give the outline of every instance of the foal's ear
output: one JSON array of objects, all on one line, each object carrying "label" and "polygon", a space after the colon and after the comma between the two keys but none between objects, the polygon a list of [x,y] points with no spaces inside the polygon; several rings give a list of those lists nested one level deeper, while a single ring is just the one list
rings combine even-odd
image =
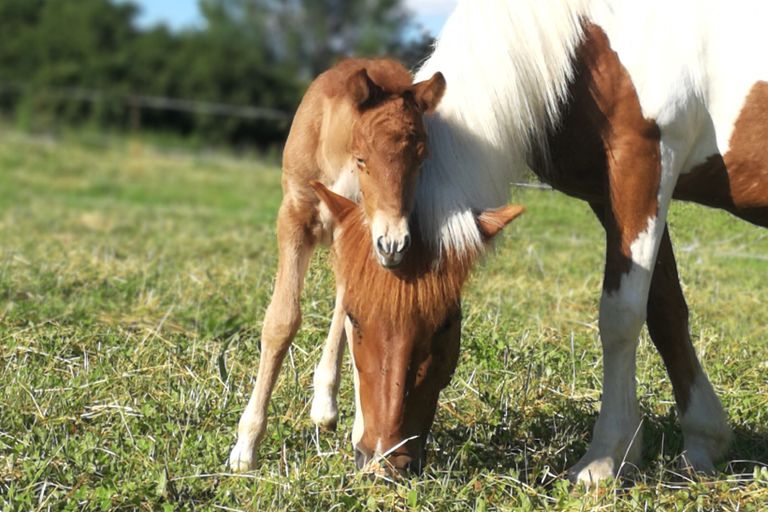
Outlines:
[{"label": "foal's ear", "polygon": [[356,106],[360,107],[375,95],[379,93],[382,90],[372,81],[365,68],[363,68],[351,75],[348,80],[347,84],[347,88],[352,99]]},{"label": "foal's ear", "polygon": [[424,113],[429,114],[433,113],[443,96],[446,89],[446,82],[442,73],[437,72],[429,79],[412,85],[409,89],[413,95],[419,107]]},{"label": "foal's ear", "polygon": [[506,225],[519,216],[526,210],[522,205],[508,205],[494,209],[486,210],[475,216],[478,227],[487,241],[496,236]]},{"label": "foal's ear", "polygon": [[318,197],[328,208],[335,220],[340,223],[358,206],[355,202],[333,192],[326,187],[319,181],[311,181],[310,184]]}]

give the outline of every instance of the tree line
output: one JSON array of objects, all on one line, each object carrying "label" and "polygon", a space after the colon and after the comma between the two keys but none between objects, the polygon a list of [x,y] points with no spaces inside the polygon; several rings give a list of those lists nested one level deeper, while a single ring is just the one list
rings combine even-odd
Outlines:
[{"label": "tree line", "polygon": [[[414,67],[426,54],[432,41],[420,32],[399,0],[198,0],[203,21],[198,26],[174,31],[163,25],[140,27],[137,23],[140,7],[128,0],[0,0],[0,108],[5,114],[23,118],[48,119],[67,124],[87,123],[126,130],[136,121],[136,105],[125,99],[138,95],[267,108],[292,114],[310,80],[343,56],[393,56]],[[214,143],[267,144],[282,140],[289,125],[280,119],[230,117],[170,110],[141,110],[141,128],[197,136]]]}]

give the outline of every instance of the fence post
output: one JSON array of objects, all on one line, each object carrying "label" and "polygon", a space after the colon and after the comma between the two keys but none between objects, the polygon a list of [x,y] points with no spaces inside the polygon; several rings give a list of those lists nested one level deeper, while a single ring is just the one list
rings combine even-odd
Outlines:
[{"label": "fence post", "polygon": [[137,157],[141,156],[142,152],[142,148],[140,135],[141,125],[141,105],[138,97],[133,95],[129,97],[130,113],[130,122],[131,142],[130,144],[132,156]]}]

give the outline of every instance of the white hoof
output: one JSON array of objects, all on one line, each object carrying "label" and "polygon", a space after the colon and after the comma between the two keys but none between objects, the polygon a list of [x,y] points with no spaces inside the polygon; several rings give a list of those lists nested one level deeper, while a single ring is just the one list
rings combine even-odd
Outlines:
[{"label": "white hoof", "polygon": [[311,406],[310,416],[314,424],[324,430],[336,430],[338,418],[338,411],[336,402],[328,396],[324,396],[316,393]]},{"label": "white hoof", "polygon": [[230,453],[229,462],[230,469],[234,472],[239,473],[246,472],[255,469],[256,459],[254,448],[246,443],[238,441]]},{"label": "white hoof", "polygon": [[610,457],[604,457],[593,460],[586,461],[586,456],[569,471],[569,479],[575,483],[584,483],[588,487],[599,484],[602,481],[611,478],[615,478],[617,474],[618,468],[614,460]]},{"label": "white hoof", "polygon": [[630,442],[629,446],[624,442],[618,439],[610,443],[593,444],[587,452],[569,472],[569,477],[572,482],[580,482],[589,486],[598,484],[603,480],[617,478],[627,474],[636,469],[642,458],[642,436],[638,433]]},{"label": "white hoof", "polygon": [[715,470],[713,462],[722,458],[727,451],[731,437],[731,431],[727,421],[727,417],[712,387],[704,373],[700,373],[696,378],[690,392],[690,402],[685,413],[681,416],[680,420],[684,438],[684,449],[681,462],[682,469],[692,470],[698,473],[714,474]]}]

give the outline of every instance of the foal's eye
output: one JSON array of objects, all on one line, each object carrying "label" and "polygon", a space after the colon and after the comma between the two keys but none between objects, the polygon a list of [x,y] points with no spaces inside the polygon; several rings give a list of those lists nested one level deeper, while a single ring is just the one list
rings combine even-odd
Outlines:
[{"label": "foal's eye", "polygon": [[366,164],[365,165],[365,160],[362,158],[356,158],[356,163],[359,168],[364,168]]}]

